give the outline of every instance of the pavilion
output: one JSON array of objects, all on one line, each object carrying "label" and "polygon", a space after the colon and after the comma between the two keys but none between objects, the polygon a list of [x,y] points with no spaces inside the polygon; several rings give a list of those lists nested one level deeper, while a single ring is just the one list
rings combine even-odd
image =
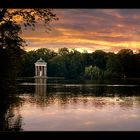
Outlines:
[{"label": "pavilion", "polygon": [[35,62],[35,77],[41,77],[39,78],[43,77],[47,77],[47,63],[41,58]]}]

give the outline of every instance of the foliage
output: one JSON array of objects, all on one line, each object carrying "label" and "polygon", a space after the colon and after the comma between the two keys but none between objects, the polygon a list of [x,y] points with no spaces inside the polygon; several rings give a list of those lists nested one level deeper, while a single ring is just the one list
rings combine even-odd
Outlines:
[{"label": "foliage", "polygon": [[106,78],[110,78],[114,77],[117,78],[121,77],[122,69],[118,56],[113,53],[108,53],[107,60],[107,64],[106,65],[107,69],[104,74],[104,75]]},{"label": "foliage", "polygon": [[20,51],[20,47],[21,49],[24,45],[25,47],[25,41],[19,36],[21,29],[21,27],[17,24],[12,22],[12,21],[8,21],[4,23],[1,23],[0,28],[0,48],[4,48],[2,49],[8,48],[12,49],[18,51],[16,50]]},{"label": "foliage", "polygon": [[127,77],[133,77],[135,71],[134,70],[134,58],[133,51],[129,49],[123,49],[119,51],[117,55],[118,55],[119,60],[122,66],[122,74]]},{"label": "foliage", "polygon": [[101,69],[106,70],[106,63],[107,57],[107,53],[101,50],[96,50],[96,51],[92,53],[93,61],[93,65],[96,66],[97,66]]},{"label": "foliage", "polygon": [[0,72],[0,76],[1,80],[0,85],[1,91],[8,90],[4,87],[8,87],[12,89],[14,87],[15,81],[15,77],[17,76],[19,67],[19,64],[21,60],[21,57],[24,52],[22,49],[25,43],[23,39],[19,37],[20,26],[11,22],[12,21],[7,21],[9,22],[3,23],[1,24],[0,29],[0,63],[1,67]]},{"label": "foliage", "polygon": [[[28,57],[28,55],[26,56],[25,52],[23,47],[27,44],[25,42],[20,36],[23,24],[25,28],[30,27],[31,29],[35,29],[35,25],[42,20],[47,30],[50,29],[50,22],[53,20],[57,20],[55,13],[54,15],[51,9],[36,9],[38,8],[32,9],[10,9],[2,8],[4,9],[0,9],[0,63],[1,67],[0,72],[0,79],[1,79],[0,83],[0,87],[1,91],[3,91],[7,89],[4,87],[14,87],[15,80],[19,71],[17,70],[21,69],[20,74],[25,73],[29,73],[30,76],[30,70],[33,69],[32,64],[32,62],[36,60],[37,59],[32,57],[30,65],[31,64],[28,70],[24,69],[22,69],[22,64],[26,66],[26,57]],[[24,59],[22,61],[22,59],[23,54],[24,55]],[[44,53],[44,50],[40,50],[43,51]]]},{"label": "foliage", "polygon": [[103,73],[101,69],[99,67],[95,66],[94,67],[92,66],[88,66],[90,67],[85,67],[85,75],[86,77],[92,79],[90,80],[102,78],[103,77]]},{"label": "foliage", "polygon": [[49,63],[49,59],[50,61],[54,56],[55,58],[56,54],[55,52],[50,50],[46,48],[42,48],[40,49],[39,49],[35,51],[31,51],[27,53],[23,56],[23,60],[21,62],[21,76],[33,76],[35,75],[34,70],[34,64],[36,61],[37,60],[40,58],[44,59],[45,61]]},{"label": "foliage", "polygon": [[54,20],[57,20],[58,19],[54,13],[53,13],[51,9],[41,9],[37,8],[33,9],[7,9],[5,8],[0,10],[0,23],[5,23],[9,21],[13,22],[14,23],[19,24],[21,26],[20,22],[26,27],[30,27],[31,29],[35,29],[35,26],[37,22],[42,21],[43,21],[44,24],[47,29],[50,29],[47,27],[50,27],[45,25],[49,25],[50,22]]},{"label": "foliage", "polygon": [[49,60],[48,67],[48,75],[54,77],[65,77],[66,69],[65,61],[64,61],[62,56],[57,56],[53,57],[53,58]]},{"label": "foliage", "polygon": [[[124,61],[122,56],[120,56],[120,52],[116,54],[108,52],[109,53],[105,53],[102,51],[96,51],[91,53],[85,52],[81,53],[78,51],[74,49],[70,51],[68,48],[62,48],[57,51],[59,52],[55,52],[51,50],[44,48],[46,49],[39,49],[35,51],[26,52],[24,56],[24,61],[22,61],[22,75],[20,76],[34,76],[34,64],[41,56],[48,64],[47,63],[48,68],[47,75],[53,77],[63,77],[67,79],[73,79],[86,78],[90,79],[111,78],[124,78],[124,65],[125,64],[120,61]],[[140,77],[139,71],[140,65],[140,52],[135,53],[137,54],[131,54],[131,56],[129,59],[129,62],[131,57],[132,63],[127,63],[127,67],[131,68],[131,71],[126,69],[126,72],[133,76],[134,77]],[[123,53],[126,53],[128,51],[123,50]],[[93,58],[93,54],[97,53],[94,56],[94,60]],[[105,63],[103,64],[103,66],[101,62]],[[99,65],[95,65],[95,64],[95,63]],[[133,66],[133,70],[131,67]]]}]

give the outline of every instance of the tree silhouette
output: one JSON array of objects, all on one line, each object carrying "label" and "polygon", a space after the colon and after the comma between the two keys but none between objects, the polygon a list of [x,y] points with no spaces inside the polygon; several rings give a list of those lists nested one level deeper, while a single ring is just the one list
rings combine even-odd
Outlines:
[{"label": "tree silhouette", "polygon": [[[19,65],[22,58],[22,56],[25,52],[23,49],[26,44],[25,40],[23,40],[20,36],[22,30],[21,26],[24,25],[25,28],[29,28],[34,30],[35,28],[36,23],[40,21],[43,22],[47,30],[46,31],[50,29],[50,22],[58,19],[51,9],[36,9],[38,8],[32,9],[10,9],[2,8],[4,9],[0,9],[0,63],[1,67],[0,72],[0,80],[1,78],[0,85],[1,90],[3,94],[5,88],[7,91],[7,87],[11,87],[15,86],[13,84],[15,80],[18,73],[18,69],[20,65]],[[13,86],[8,86],[11,85]]]}]

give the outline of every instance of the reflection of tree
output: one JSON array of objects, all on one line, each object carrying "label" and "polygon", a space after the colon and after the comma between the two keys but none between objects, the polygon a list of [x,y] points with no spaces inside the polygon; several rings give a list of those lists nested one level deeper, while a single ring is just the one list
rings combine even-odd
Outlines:
[{"label": "reflection of tree", "polygon": [[127,87],[123,86],[125,87],[121,86],[123,87],[107,87],[107,94],[113,96],[111,97],[116,96],[122,97],[127,96],[139,96],[140,95],[140,91],[139,93],[140,90],[140,87],[139,86],[137,87],[132,87],[134,86],[130,87],[132,86],[128,87],[130,86]]},{"label": "reflection of tree", "polygon": [[5,96],[1,96],[0,101],[0,131],[18,131],[22,130],[21,128],[22,122],[22,118],[19,113],[20,112],[16,112],[18,109],[21,103],[20,100],[20,98],[15,96],[16,95],[9,95]]},{"label": "reflection of tree", "polygon": [[[125,109],[128,108],[132,108],[133,104],[134,106],[134,102],[131,97],[129,100],[126,100],[126,98],[123,98],[123,101],[119,103],[120,107]],[[122,99],[122,98],[121,97],[121,99]]]},{"label": "reflection of tree", "polygon": [[[91,85],[92,86],[89,85],[87,86],[83,84],[84,85],[72,86],[65,86],[65,84],[46,85],[46,81],[42,79],[37,79],[36,81],[35,92],[34,96],[32,96],[26,100],[28,102],[34,105],[34,104],[40,106],[38,107],[44,108],[47,106],[52,106],[56,105],[61,108],[69,108],[69,106],[75,107],[82,106],[86,107],[91,106],[97,108],[102,108],[107,105],[110,106],[118,105],[119,106],[122,108],[126,108],[127,106],[132,107],[136,101],[137,100],[137,105],[139,105],[140,103],[138,99],[133,100],[132,99],[133,97],[131,96],[129,101],[127,97],[128,96],[130,92],[131,94],[136,92],[138,94],[139,92],[137,87],[135,92],[133,92],[135,88],[134,87],[128,88],[129,87],[107,86]],[[128,91],[128,95],[127,93]]]},{"label": "reflection of tree", "polygon": [[[76,86],[70,84],[70,87],[69,85],[65,86],[65,84],[60,85],[62,84],[47,85],[46,80],[47,79],[39,78],[35,80],[35,92],[34,96],[31,97],[27,100],[31,103],[36,104],[41,107],[51,106],[52,105],[56,104],[61,107],[66,107],[69,105],[81,105],[88,106],[89,104],[95,107],[102,107],[107,104],[109,105],[120,104],[120,106],[122,106],[128,104],[131,106],[132,102],[131,101],[128,103],[124,103],[126,98],[125,97],[132,95],[138,95],[139,91],[139,87],[127,87],[111,86],[95,84],[87,85],[83,84]],[[109,98],[108,102],[105,101],[107,100],[101,100],[105,97]],[[117,98],[118,100],[118,101],[116,100]]]},{"label": "reflection of tree", "polygon": [[21,131],[22,130],[21,126],[22,128],[22,118],[20,114],[16,115],[18,116],[9,117],[8,120],[8,126],[7,130],[10,131]]}]

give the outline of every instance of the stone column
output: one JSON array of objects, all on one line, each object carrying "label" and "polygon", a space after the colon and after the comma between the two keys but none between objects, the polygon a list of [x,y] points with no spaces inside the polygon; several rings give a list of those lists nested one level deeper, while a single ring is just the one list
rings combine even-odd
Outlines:
[{"label": "stone column", "polygon": [[37,66],[35,66],[35,76],[37,76]]},{"label": "stone column", "polygon": [[42,76],[44,76],[43,73],[44,66],[42,66]]},{"label": "stone column", "polygon": [[37,66],[37,76],[39,76],[39,66]]},{"label": "stone column", "polygon": [[36,66],[36,76],[38,76],[38,66]]},{"label": "stone column", "polygon": [[38,66],[36,66],[36,76],[38,76]]},{"label": "stone column", "polygon": [[41,65],[40,76],[42,76],[43,67]]},{"label": "stone column", "polygon": [[42,76],[44,76],[44,66],[42,66],[43,70],[42,68]]},{"label": "stone column", "polygon": [[44,66],[44,76],[46,76],[46,66]]}]

